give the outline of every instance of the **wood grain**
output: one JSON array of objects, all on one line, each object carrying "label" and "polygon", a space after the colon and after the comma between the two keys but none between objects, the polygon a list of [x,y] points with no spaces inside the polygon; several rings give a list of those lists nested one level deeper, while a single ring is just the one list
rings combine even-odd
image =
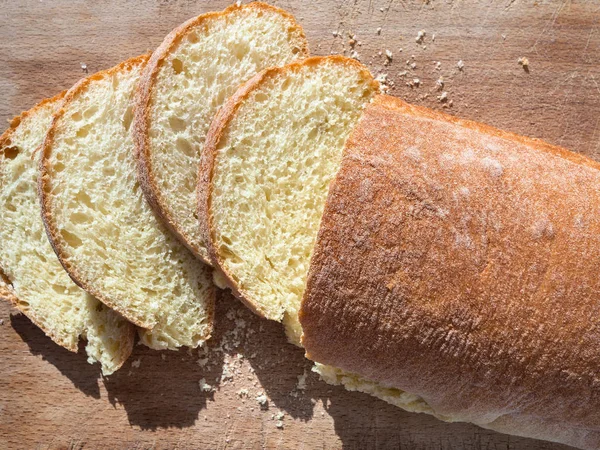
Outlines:
[{"label": "wood grain", "polygon": [[[138,345],[126,366],[110,378],[102,379],[98,367],[87,365],[83,352],[74,355],[56,346],[26,319],[3,303],[0,309],[0,448],[240,448],[558,449],[567,447],[502,435],[465,424],[445,424],[427,416],[406,413],[373,398],[323,384],[311,372],[301,350],[287,344],[280,325],[258,319],[227,294],[220,295],[215,336],[205,351],[155,352]],[[395,83],[389,92],[407,100],[526,135],[539,137],[600,160],[600,3],[592,2],[506,0],[501,2],[377,0],[312,1],[288,0],[273,2],[295,14],[305,28],[313,54],[350,53],[349,35],[356,35],[358,56],[375,74],[384,73]],[[128,57],[153,49],[170,29],[196,14],[225,7],[226,1],[123,0],[101,1],[65,0],[0,1],[0,52],[4,57],[0,69],[0,118],[6,119],[67,87],[84,75],[81,62],[92,72],[107,68]],[[262,391],[269,397],[268,408],[261,408],[255,398]],[[217,391],[203,393],[198,384],[202,378]],[[298,377],[307,372],[307,388],[297,389]],[[529,58],[529,73],[517,63],[519,57]],[[279,412],[285,413],[280,430],[272,417]],[[421,45],[414,40],[421,29],[427,32]],[[444,91],[436,90],[435,81],[443,75]],[[451,107],[437,99],[445,91]],[[392,61],[387,66],[386,48],[392,52]],[[463,70],[457,69],[458,60],[465,62]]]}]

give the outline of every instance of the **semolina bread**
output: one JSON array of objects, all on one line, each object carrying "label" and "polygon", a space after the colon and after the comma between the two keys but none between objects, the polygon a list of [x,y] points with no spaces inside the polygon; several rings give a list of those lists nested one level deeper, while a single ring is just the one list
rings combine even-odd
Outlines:
[{"label": "semolina bread", "polygon": [[79,337],[87,340],[86,351],[89,363],[100,362],[103,374],[109,375],[120,367],[131,353],[135,334],[134,326],[73,283],[60,264],[47,238],[41,218],[41,210],[37,194],[37,170],[38,150],[51,124],[53,114],[59,109],[64,97],[63,93],[46,100],[12,120],[9,128],[0,138],[0,252],[0,297],[9,301],[58,344],[71,351],[77,352]]},{"label": "semolina bread", "polygon": [[558,442],[586,449],[600,449],[600,328],[597,321],[600,314],[600,163],[555,146],[408,104],[389,96],[377,96],[364,112],[346,145],[340,169],[331,185],[311,263],[300,314],[307,357],[420,396],[433,414],[446,420],[470,422],[500,432]]},{"label": "semolina bread", "polygon": [[270,68],[255,76],[239,89],[227,102],[216,116],[207,137],[199,175],[199,216],[212,261],[235,293],[258,314],[270,319],[284,322],[289,339],[296,344],[300,343],[301,330],[297,318],[310,259],[329,185],[340,163],[344,143],[365,105],[377,91],[378,85],[366,68],[354,60],[340,56],[314,57],[279,68]]},{"label": "semolina bread", "polygon": [[200,234],[196,212],[196,190],[199,161],[207,131],[214,115],[226,99],[233,94],[239,85],[261,70],[271,66],[278,66],[308,56],[308,46],[302,29],[292,16],[282,10],[259,2],[243,5],[233,5],[223,11],[203,14],[186,22],[171,32],[153,54],[143,73],[138,87],[134,131],[141,186],[149,202],[167,225],[196,256],[209,263],[206,247]]},{"label": "semolina bread", "polygon": [[42,204],[43,219],[51,242],[62,264],[77,284],[134,323],[145,329],[140,332],[141,342],[155,349],[175,349],[182,346],[197,347],[211,334],[214,303],[214,288],[210,280],[210,269],[195,258],[162,224],[145,201],[137,179],[136,164],[130,126],[132,121],[132,96],[148,56],[139,56],[83,80],[68,91],[62,106],[56,114],[43,146],[40,164],[39,193]]}]

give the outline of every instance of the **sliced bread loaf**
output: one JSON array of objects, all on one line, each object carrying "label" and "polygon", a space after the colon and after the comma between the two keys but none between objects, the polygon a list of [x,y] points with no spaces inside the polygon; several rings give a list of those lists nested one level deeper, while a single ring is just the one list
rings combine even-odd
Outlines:
[{"label": "sliced bread loaf", "polygon": [[340,163],[344,144],[365,105],[378,90],[378,85],[366,68],[354,60],[338,56],[314,57],[279,68],[267,69],[250,80],[231,97],[215,118],[207,137],[200,172],[198,212],[213,263],[227,279],[230,286],[255,312],[267,318],[284,322],[290,340],[299,345],[301,333],[298,316],[309,263],[328,189]]},{"label": "sliced bread loaf", "polygon": [[132,97],[147,56],[141,56],[124,62],[111,69],[96,74],[75,85],[66,95],[63,105],[57,113],[43,145],[40,167],[39,191],[42,201],[43,219],[52,244],[63,265],[77,284],[134,323],[148,330],[141,332],[142,341],[151,348],[196,347],[209,337],[211,332],[215,290],[210,280],[210,269],[195,258],[158,220],[144,198],[137,179],[133,144],[130,127],[132,120]]},{"label": "sliced bread loaf", "polygon": [[100,361],[104,375],[109,375],[119,368],[131,353],[134,339],[134,326],[74,284],[61,266],[48,241],[41,218],[41,210],[37,195],[37,151],[50,127],[53,115],[59,108],[65,96],[61,94],[46,100],[12,120],[9,128],[0,138],[0,234],[0,297],[9,301],[29,318],[58,344],[73,352],[77,351],[79,337],[87,339],[86,351],[90,363]]},{"label": "sliced bread loaf", "polygon": [[134,128],[141,185],[148,200],[163,220],[198,257],[208,262],[208,254],[198,228],[196,213],[196,195],[197,169],[205,138],[212,118],[226,99],[233,94],[239,85],[264,68],[281,65],[308,56],[308,46],[302,29],[292,16],[279,9],[257,1],[246,5],[233,5],[222,12],[205,14],[192,19],[172,31],[154,53],[145,69],[139,84]]}]

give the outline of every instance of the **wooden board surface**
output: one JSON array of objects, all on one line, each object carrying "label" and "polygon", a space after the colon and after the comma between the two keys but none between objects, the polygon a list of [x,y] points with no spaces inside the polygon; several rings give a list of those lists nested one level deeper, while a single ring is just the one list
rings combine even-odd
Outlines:
[{"label": "wooden board surface", "polygon": [[[567,447],[493,433],[468,424],[446,424],[424,415],[409,414],[368,396],[325,385],[311,371],[302,351],[288,344],[279,325],[256,318],[228,294],[219,296],[216,335],[204,351],[156,352],[137,345],[129,362],[116,375],[102,379],[98,367],[87,364],[83,352],[74,355],[56,346],[31,323],[4,303],[0,307],[0,448],[247,448],[558,449]],[[558,144],[600,160],[600,3],[591,1],[457,1],[359,0],[313,1],[287,0],[272,2],[292,12],[304,26],[313,54],[350,53],[349,35],[356,35],[358,56],[376,74],[385,73],[394,84],[389,93],[417,103]],[[191,16],[225,7],[227,1],[125,0],[100,1],[64,0],[0,0],[0,119],[6,119],[69,86],[85,75],[80,65],[85,64],[90,73],[114,65],[122,59],[153,49],[169,30]],[[215,389],[204,393],[198,385],[202,378]],[[521,56],[529,59],[528,73],[516,62]],[[263,392],[270,398],[263,408],[255,398]],[[306,389],[298,387],[298,377],[306,374]],[[282,429],[276,427],[278,413],[284,413]],[[422,43],[415,42],[420,29],[426,32]],[[443,91],[437,90],[436,80],[443,76]],[[437,98],[447,91],[446,103]],[[393,54],[387,65],[386,49]]]}]

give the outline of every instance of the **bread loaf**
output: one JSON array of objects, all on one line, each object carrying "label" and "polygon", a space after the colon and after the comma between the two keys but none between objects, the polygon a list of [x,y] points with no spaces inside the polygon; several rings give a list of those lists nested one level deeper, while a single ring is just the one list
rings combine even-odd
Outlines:
[{"label": "bread loaf", "polygon": [[41,210],[37,195],[37,172],[38,150],[51,124],[53,114],[59,109],[64,97],[62,93],[52,98],[45,100],[28,111],[13,119],[8,130],[0,138],[0,233],[0,297],[9,301],[35,323],[56,343],[73,352],[77,352],[79,337],[87,340],[86,351],[89,363],[100,362],[103,374],[109,375],[119,368],[131,353],[135,331],[133,326],[116,313],[75,285],[61,266],[48,241],[41,218]]},{"label": "bread loaf", "polygon": [[308,56],[308,46],[302,29],[292,16],[282,10],[260,2],[254,2],[246,5],[233,5],[222,12],[204,14],[188,21],[171,32],[151,57],[139,84],[134,128],[141,185],[148,200],[163,220],[198,257],[208,262],[207,248],[200,235],[196,213],[196,191],[198,166],[208,128],[213,117],[225,100],[232,95],[240,84],[261,70],[268,67],[281,65]]},{"label": "bread loaf", "polygon": [[113,68],[84,79],[69,91],[46,137],[42,151],[39,190],[42,202],[43,218],[52,244],[63,265],[77,284],[145,330],[140,333],[143,343],[156,349],[198,346],[211,335],[214,295],[209,268],[200,262],[162,225],[144,199],[137,177],[134,150],[130,127],[133,116],[131,100],[142,69],[147,61],[146,55],[125,61]]},{"label": "bread loaf", "polygon": [[590,450],[600,448],[600,328],[597,321],[600,316],[600,164],[581,156],[547,144],[410,105],[392,97],[381,96],[368,106],[346,145],[344,158],[330,190],[312,260],[300,316],[307,357],[420,396],[435,415],[449,420],[470,422],[501,432],[559,442]]},{"label": "bread loaf", "polygon": [[375,94],[378,86],[366,68],[354,60],[338,56],[311,58],[279,68],[267,69],[247,82],[226,103],[215,118],[207,137],[199,177],[199,215],[213,263],[226,277],[231,288],[257,313],[272,320],[284,321],[290,340],[298,345],[301,332],[297,318],[310,256],[330,181],[337,170],[345,141],[366,102]]}]

